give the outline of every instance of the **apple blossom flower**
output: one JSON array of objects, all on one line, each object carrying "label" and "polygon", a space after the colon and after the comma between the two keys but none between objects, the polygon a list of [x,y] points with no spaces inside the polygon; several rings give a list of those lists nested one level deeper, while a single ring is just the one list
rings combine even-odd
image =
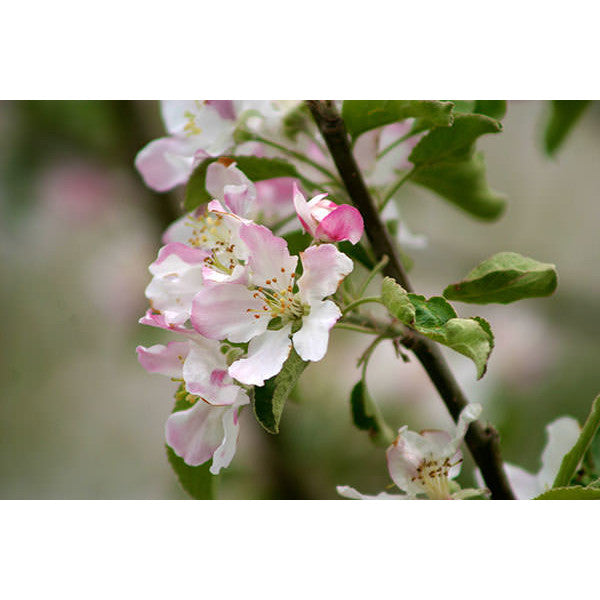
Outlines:
[{"label": "apple blossom flower", "polygon": [[150,142],[137,155],[135,161],[136,167],[149,187],[160,192],[166,191],[187,181],[197,163],[207,156],[217,156],[232,146],[235,122],[231,120],[225,106],[213,104],[207,101],[162,101],[161,112],[164,123],[169,135]]},{"label": "apple blossom flower", "polygon": [[240,407],[250,402],[245,391],[235,384],[227,372],[227,360],[218,342],[193,334],[184,341],[169,342],[166,346],[158,344],[147,348],[139,345],[136,350],[140,364],[149,372],[162,374],[183,382],[181,397],[190,403],[190,408],[171,414],[165,426],[166,441],[178,456],[182,457],[189,466],[201,465],[212,457],[213,461],[210,470],[214,474],[218,474],[220,469],[229,465],[234,455],[239,431],[238,412]]},{"label": "apple blossom flower", "polygon": [[161,101],[162,118],[169,135],[150,142],[136,155],[135,164],[147,186],[161,193],[187,182],[194,168],[206,157],[218,156],[230,150],[235,146],[234,131],[242,124],[254,131],[276,132],[282,128],[283,116],[287,108],[284,102],[239,100],[233,101]]},{"label": "apple blossom flower", "polygon": [[212,199],[217,200],[231,212],[241,217],[252,218],[257,195],[255,186],[237,166],[232,159],[221,158],[207,166],[205,186]]},{"label": "apple blossom flower", "polygon": [[[517,499],[531,499],[551,488],[560,468],[563,457],[575,444],[581,432],[578,421],[571,417],[565,416],[557,419],[546,426],[547,443],[542,453],[541,460],[542,465],[539,471],[535,474],[530,473],[519,467],[509,463],[504,463],[506,474],[515,493]],[[475,475],[478,485],[483,480],[477,468]]]},{"label": "apple blossom flower", "polygon": [[330,244],[311,247],[300,254],[304,273],[295,284],[295,274],[298,257],[290,255],[285,240],[276,236],[266,227],[254,224],[241,224],[240,236],[249,251],[247,266],[248,283],[236,282],[215,283],[200,290],[193,299],[191,321],[196,331],[209,338],[240,343],[249,342],[247,357],[236,361],[229,368],[229,374],[243,384],[260,385],[280,371],[293,346],[303,360],[320,361],[326,353],[330,330],[342,314],[334,302],[324,299],[335,292],[340,282],[353,268],[352,261]]},{"label": "apple blossom flower", "polygon": [[217,476],[221,469],[229,466],[235,454],[239,432],[239,409],[238,405],[224,406],[213,406],[198,400],[192,407],[186,410],[173,413],[168,419],[165,427],[167,444],[190,466],[198,466],[212,458],[210,472]]},{"label": "apple blossom flower", "polygon": [[149,270],[153,277],[145,292],[154,313],[162,315],[166,326],[182,326],[190,318],[192,298],[202,286],[204,281],[203,273],[206,263],[210,258],[209,252],[205,250],[188,246],[178,242],[173,242],[160,249],[157,260],[150,265]]},{"label": "apple blossom flower", "polygon": [[462,411],[452,436],[445,431],[429,430],[418,433],[408,430],[406,426],[400,429],[396,439],[386,452],[389,473],[395,484],[405,494],[391,496],[384,493],[374,496],[364,495],[347,486],[338,486],[337,490],[340,495],[353,499],[416,499],[424,496],[429,499],[461,499],[472,496],[483,494],[484,490],[458,489],[452,480],[459,474],[462,461],[462,454],[459,448],[470,423],[478,417],[481,411],[481,404],[469,404]]},{"label": "apple blossom flower", "polygon": [[307,202],[304,196],[295,184],[293,191],[294,205],[299,219],[306,232],[318,241],[333,242],[348,240],[353,244],[357,244],[363,234],[364,224],[361,214],[356,208],[345,204],[339,205],[326,199],[327,194],[319,194]]},{"label": "apple blossom flower", "polygon": [[163,241],[168,244],[173,243],[180,243],[206,252],[204,275],[205,280],[220,281],[238,280],[244,277],[244,264],[248,257],[248,251],[244,243],[239,236],[239,229],[242,224],[252,222],[231,212],[217,200],[213,200],[208,205],[204,205],[177,220],[168,228],[163,236]]}]

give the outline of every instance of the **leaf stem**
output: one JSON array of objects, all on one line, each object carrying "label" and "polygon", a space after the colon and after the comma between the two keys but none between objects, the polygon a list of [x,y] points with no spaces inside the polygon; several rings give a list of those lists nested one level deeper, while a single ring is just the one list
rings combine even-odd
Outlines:
[{"label": "leaf stem", "polygon": [[389,201],[406,181],[413,175],[415,169],[411,169],[411,170],[404,174],[385,194],[383,200],[378,207],[380,212],[383,210]]},{"label": "leaf stem", "polygon": [[293,157],[302,162],[311,166],[336,183],[340,183],[335,174],[322,165],[314,161],[303,154],[286,147],[276,142],[255,134],[252,134],[252,138],[257,141],[277,149]]},{"label": "leaf stem", "polygon": [[564,456],[558,473],[554,481],[552,488],[568,486],[577,469],[578,466],[590,445],[597,430],[600,425],[600,395],[592,402],[592,407],[578,439],[572,449]]},{"label": "leaf stem", "polygon": [[[376,205],[371,197],[352,153],[344,122],[332,101],[319,101],[309,100],[307,103],[328,147],[338,171],[352,201],[361,212],[365,223],[365,230],[378,261],[386,254],[390,260],[381,271],[394,279],[409,293],[413,290],[390,235],[381,219]],[[499,436],[495,429],[475,421],[470,426],[465,437],[465,441],[471,452],[494,499],[514,499],[514,495],[504,472],[499,443]],[[457,421],[463,408],[468,405],[468,400],[458,385],[437,345],[419,334],[414,333],[402,340],[403,345],[412,350],[422,364],[454,420]]]},{"label": "leaf stem", "polygon": [[373,340],[359,358],[357,362],[357,366],[362,366],[361,377],[366,386],[366,370],[370,359],[372,354],[381,341],[388,338],[383,334],[381,334]]},{"label": "leaf stem", "polygon": [[381,298],[378,296],[373,296],[367,297],[360,298],[352,302],[344,308],[342,312],[342,316],[349,312],[358,306],[365,303],[370,303],[374,302],[377,303],[381,303]]},{"label": "leaf stem", "polygon": [[417,134],[411,130],[408,133],[402,136],[390,144],[385,148],[376,156],[377,160],[381,159],[388,153],[399,145],[415,135]]},{"label": "leaf stem", "polygon": [[363,333],[379,335],[380,333],[379,331],[363,326],[345,322],[337,322],[333,327],[339,329],[344,329],[358,332]]},{"label": "leaf stem", "polygon": [[375,276],[386,266],[389,261],[388,255],[384,255],[380,261],[371,271],[361,286],[358,293],[359,297],[363,296],[368,286]]}]

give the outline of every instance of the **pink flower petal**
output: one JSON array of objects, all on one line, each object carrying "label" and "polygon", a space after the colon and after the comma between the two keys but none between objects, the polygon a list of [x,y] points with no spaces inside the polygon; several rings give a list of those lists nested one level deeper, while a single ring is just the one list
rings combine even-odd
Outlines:
[{"label": "pink flower petal", "polygon": [[[160,274],[165,268],[164,264],[167,259],[172,256],[176,257],[182,262],[192,265],[202,263],[209,253],[203,249],[195,248],[179,242],[172,242],[162,247],[159,251],[157,259],[150,267],[151,274],[155,275]],[[155,267],[163,265],[163,269],[160,270]],[[173,268],[171,266],[167,266],[166,271]]]},{"label": "pink flower petal", "polygon": [[208,338],[220,340],[228,339],[233,342],[246,342],[266,330],[270,318],[270,312],[263,309],[265,303],[259,298],[257,293],[247,289],[244,285],[233,283],[218,283],[201,289],[195,296],[192,303],[191,321],[196,331]]},{"label": "pink flower petal", "polygon": [[294,182],[293,191],[293,202],[298,217],[305,231],[314,237],[317,225],[311,214],[310,207],[304,196],[296,184]]},{"label": "pink flower petal", "polygon": [[138,320],[140,324],[148,325],[166,330],[184,333],[188,333],[193,332],[193,330],[189,330],[185,327],[183,325],[187,319],[185,316],[181,315],[179,322],[172,322],[164,315],[153,311],[152,309],[148,309],[145,315]]},{"label": "pink flower petal", "polygon": [[356,208],[345,204],[340,205],[327,216],[323,218],[316,229],[315,237],[325,241],[338,241],[349,240],[352,244],[356,244],[360,239],[364,230],[364,224],[362,216]]},{"label": "pink flower petal", "polygon": [[204,400],[212,404],[219,405],[233,404],[239,400],[239,396],[242,391],[227,375],[227,364],[224,356],[220,351],[220,344],[216,341],[196,336],[190,344],[190,349],[183,366],[183,378],[186,385],[186,389],[189,393],[201,396]]},{"label": "pink flower petal", "polygon": [[216,109],[221,117],[221,118],[229,120],[235,120],[235,114],[234,105],[232,100],[205,100],[206,104]]},{"label": "pink flower petal", "polygon": [[219,161],[209,164],[206,175],[206,188],[213,198],[222,202],[234,213],[243,217],[247,216],[253,209],[256,198],[256,190],[254,185],[237,166],[233,162],[227,166]]},{"label": "pink flower petal", "polygon": [[277,219],[280,219],[293,213],[294,209],[293,201],[294,193],[293,187],[296,183],[296,179],[288,177],[281,177],[255,182],[255,186],[257,198],[256,199],[257,210],[267,222],[272,222]]},{"label": "pink flower petal", "polygon": [[151,142],[138,153],[135,160],[135,165],[148,187],[157,191],[162,192],[169,190],[176,186],[184,183],[188,180],[193,168],[193,150],[187,140],[178,138],[163,137]]},{"label": "pink flower petal", "polygon": [[213,406],[199,400],[189,409],[171,414],[167,421],[165,428],[165,434],[167,443],[177,455],[184,459],[185,463],[191,466],[198,466],[210,459],[223,442],[224,435],[223,416],[228,411],[237,410],[232,407]]},{"label": "pink flower petal", "polygon": [[159,373],[170,377],[174,377],[178,378],[182,376],[182,366],[189,350],[189,342],[175,342],[170,342],[166,345],[154,345],[148,348],[141,346],[136,347],[138,359],[143,368],[152,373]]}]

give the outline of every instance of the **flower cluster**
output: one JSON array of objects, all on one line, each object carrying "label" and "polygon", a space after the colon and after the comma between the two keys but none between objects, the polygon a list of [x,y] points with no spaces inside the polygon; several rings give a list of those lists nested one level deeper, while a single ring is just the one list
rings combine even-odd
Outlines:
[{"label": "flower cluster", "polygon": [[254,220],[263,214],[261,192],[232,161],[220,159],[207,166],[206,188],[213,200],[172,224],[165,233],[158,257],[149,267],[152,279],[145,291],[151,307],[139,322],[171,331],[178,339],[165,345],[137,348],[140,363],[149,371],[169,376],[182,385],[177,397],[190,403],[190,408],[171,414],[166,425],[167,444],[191,466],[199,465],[212,458],[211,472],[216,474],[230,463],[234,455],[239,428],[238,417],[240,408],[249,403],[248,386],[260,386],[280,372],[292,349],[305,361],[320,361],[326,354],[330,331],[342,313],[331,298],[342,279],[353,270],[353,262],[330,242],[349,240],[355,244],[362,235],[363,223],[357,209],[329,202],[322,208],[323,195],[307,202],[295,182],[287,201],[290,206],[294,203],[305,229],[313,235],[314,243],[298,256],[290,254],[286,241]]}]

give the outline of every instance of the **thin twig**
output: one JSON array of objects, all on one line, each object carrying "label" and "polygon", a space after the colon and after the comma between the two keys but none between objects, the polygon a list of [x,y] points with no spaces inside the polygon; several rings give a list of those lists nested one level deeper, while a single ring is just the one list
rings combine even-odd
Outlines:
[{"label": "thin twig", "polygon": [[[326,142],[344,184],[352,201],[361,212],[364,219],[366,232],[378,261],[386,254],[390,260],[383,270],[386,275],[393,277],[408,291],[413,291],[390,235],[380,217],[376,205],[370,195],[351,151],[344,123],[332,101],[306,101]],[[494,499],[514,499],[514,495],[504,472],[499,443],[499,436],[496,430],[490,426],[486,427],[476,421],[471,424],[465,437],[465,441]],[[457,421],[461,411],[467,405],[468,401],[455,379],[436,344],[428,339],[415,333],[402,343],[412,350],[422,364],[445,404],[453,419]]]}]

